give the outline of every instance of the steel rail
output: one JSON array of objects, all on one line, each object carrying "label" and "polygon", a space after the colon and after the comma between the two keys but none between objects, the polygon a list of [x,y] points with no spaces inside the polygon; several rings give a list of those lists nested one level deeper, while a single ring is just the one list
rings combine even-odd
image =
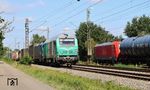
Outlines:
[{"label": "steel rail", "polygon": [[85,66],[72,65],[72,68],[70,69],[77,70],[84,71],[98,73],[112,75],[124,77],[138,79],[143,80],[150,81],[150,73],[144,72],[133,71],[123,70],[112,69],[96,67],[91,67],[87,66],[89,67]]}]

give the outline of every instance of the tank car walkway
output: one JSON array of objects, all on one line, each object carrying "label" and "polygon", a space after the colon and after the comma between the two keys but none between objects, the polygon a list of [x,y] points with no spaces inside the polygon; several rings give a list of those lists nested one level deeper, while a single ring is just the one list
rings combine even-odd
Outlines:
[{"label": "tank car walkway", "polygon": [[54,90],[53,88],[47,85],[42,83],[39,81],[35,79],[30,76],[29,76],[18,70],[13,67],[9,66],[10,65],[3,63],[5,62],[0,61],[0,90]]}]

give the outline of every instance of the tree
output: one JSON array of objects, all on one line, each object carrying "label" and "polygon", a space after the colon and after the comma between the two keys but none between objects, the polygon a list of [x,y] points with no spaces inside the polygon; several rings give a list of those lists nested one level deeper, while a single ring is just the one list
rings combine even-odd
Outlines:
[{"label": "tree", "polygon": [[[82,24],[81,22],[79,28],[76,32],[76,36],[78,40],[79,46],[79,52],[80,60],[87,60],[87,50],[86,45],[88,41],[87,40],[87,34],[88,36],[87,32],[90,32],[86,30],[89,30],[91,31],[90,35],[93,40],[92,39],[93,45],[94,47],[94,43],[101,43],[109,41],[111,41],[115,38],[114,37],[111,33],[110,35],[106,30],[105,32],[105,29],[100,26],[97,25],[92,22],[87,22],[89,23],[83,22]],[[87,28],[88,25],[88,29]]]},{"label": "tree", "polygon": [[0,31],[0,56],[4,55],[3,54],[3,43],[2,42],[4,38],[3,35],[2,31]]},{"label": "tree", "polygon": [[113,39],[117,41],[122,41],[124,39],[122,35],[118,35],[120,36],[117,36]]},{"label": "tree", "polygon": [[32,46],[33,45],[39,44],[46,41],[46,38],[44,36],[40,36],[37,34],[33,34],[33,40],[31,42]]},{"label": "tree", "polygon": [[8,27],[12,22],[5,21],[3,18],[2,19],[0,15],[0,58],[4,53],[3,46],[3,42],[2,42],[4,39],[4,35],[3,37],[5,29],[9,28]]},{"label": "tree", "polygon": [[3,51],[1,52],[3,52],[3,56],[9,58],[12,56],[10,54],[12,50],[8,47],[3,47]]},{"label": "tree", "polygon": [[132,22],[127,22],[127,24],[125,28],[125,33],[128,37],[141,36],[148,34],[150,34],[150,17],[148,16],[142,15],[144,16],[138,17],[134,17],[132,20]]},{"label": "tree", "polygon": [[10,51],[13,51],[8,47],[3,47],[3,53],[5,54]]}]

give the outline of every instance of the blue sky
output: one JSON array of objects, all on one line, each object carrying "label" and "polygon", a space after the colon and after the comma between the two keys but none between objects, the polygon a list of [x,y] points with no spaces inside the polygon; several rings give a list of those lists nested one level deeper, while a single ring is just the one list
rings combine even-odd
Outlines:
[{"label": "blue sky", "polygon": [[16,48],[20,48],[20,49],[24,47],[25,30],[24,29],[25,18],[29,18],[31,22],[30,22],[29,26],[31,31],[34,31],[30,33],[30,41],[33,34],[38,33],[39,35],[43,35],[46,36],[46,31],[44,31],[48,26],[50,29],[50,33],[49,38],[54,37],[56,34],[64,32],[74,33],[75,29],[77,29],[80,23],[86,21],[86,10],[89,6],[91,12],[90,16],[90,20],[97,24],[102,26],[103,27],[108,31],[116,36],[121,35],[122,35],[127,21],[131,21],[133,17],[140,16],[144,14],[148,16],[150,15],[149,8],[150,10],[150,0],[80,0],[80,2],[77,2],[77,0],[0,0],[0,12],[3,11],[5,12],[1,14],[0,15],[1,16],[9,21],[12,21],[14,17],[14,23],[10,26],[15,28],[10,32],[5,34],[5,40],[3,41],[4,45],[9,47],[13,49]]}]

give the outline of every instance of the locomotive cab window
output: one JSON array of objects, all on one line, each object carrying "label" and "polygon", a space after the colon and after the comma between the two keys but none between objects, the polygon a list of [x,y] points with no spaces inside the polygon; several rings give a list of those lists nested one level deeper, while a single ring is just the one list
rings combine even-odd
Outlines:
[{"label": "locomotive cab window", "polygon": [[64,38],[61,38],[59,39],[60,45],[64,46],[75,45],[75,41],[74,38],[66,38],[68,39]]}]

